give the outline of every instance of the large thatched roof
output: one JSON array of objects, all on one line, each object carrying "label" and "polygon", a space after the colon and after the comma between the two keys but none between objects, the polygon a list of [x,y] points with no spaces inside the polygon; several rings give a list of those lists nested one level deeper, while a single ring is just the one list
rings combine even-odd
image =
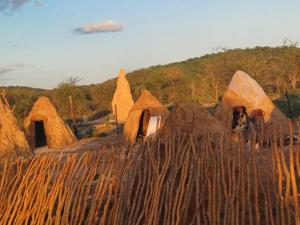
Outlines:
[{"label": "large thatched roof", "polygon": [[220,104],[217,108],[215,114],[216,118],[226,127],[230,129],[232,121],[232,109],[237,106],[244,106],[247,108],[247,112],[250,113],[255,109],[262,109],[265,114],[265,120],[271,124],[284,124],[286,125],[288,121],[286,117],[273,103],[268,97],[258,83],[247,74],[241,71],[237,71],[234,75],[229,85],[227,90],[224,95]]},{"label": "large thatched roof", "polygon": [[29,156],[32,154],[30,150],[24,134],[19,128],[17,124],[17,121],[8,105],[6,105],[0,97],[0,159],[5,158],[3,157]]},{"label": "large thatched roof", "polygon": [[131,92],[129,83],[128,82],[126,78],[125,70],[121,69],[119,73],[117,84],[117,87],[115,92],[113,98],[111,105],[112,107],[113,113],[116,117],[116,107],[117,109],[117,118],[119,123],[123,123],[127,120],[128,114],[134,103]]},{"label": "large thatched roof", "polygon": [[128,117],[124,126],[124,136],[126,140],[131,142],[131,144],[135,142],[139,126],[139,123],[141,115],[144,110],[149,110],[150,114],[150,116],[161,116],[161,125],[162,127],[169,114],[169,112],[167,108],[155,97],[148,91],[144,90],[139,98],[131,109],[129,113]]},{"label": "large thatched roof", "polygon": [[48,147],[54,149],[64,147],[73,143],[76,141],[76,138],[70,129],[67,124],[65,124],[61,117],[58,115],[57,111],[53,105],[48,98],[43,96],[38,99],[35,103],[30,113],[24,122],[25,132],[26,130],[26,136],[30,145],[32,148],[36,147],[35,138],[35,122],[39,121],[43,122],[46,139]]},{"label": "large thatched roof", "polygon": [[166,121],[165,126],[161,130],[160,135],[163,137],[170,137],[176,134],[180,133],[189,132],[187,133],[195,132],[199,134],[208,134],[215,135],[219,137],[223,135],[225,129],[221,123],[217,119],[211,115],[206,111],[199,105],[194,103],[178,103],[172,111]]}]

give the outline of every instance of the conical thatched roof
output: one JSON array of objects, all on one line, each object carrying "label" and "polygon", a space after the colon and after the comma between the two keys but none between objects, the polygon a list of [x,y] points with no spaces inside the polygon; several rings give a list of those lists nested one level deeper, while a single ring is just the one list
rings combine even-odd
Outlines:
[{"label": "conical thatched roof", "polygon": [[128,82],[126,78],[125,71],[124,69],[121,69],[119,73],[117,84],[117,87],[115,92],[113,98],[111,105],[112,107],[113,113],[116,117],[116,110],[115,110],[117,107],[117,116],[118,122],[123,123],[125,122],[128,116],[128,114],[134,103],[131,92],[129,83]]},{"label": "conical thatched roof", "polygon": [[217,107],[215,115],[218,120],[225,126],[230,129],[232,121],[232,109],[237,106],[245,106],[249,115],[254,109],[262,109],[265,114],[265,121],[275,125],[278,124],[284,124],[286,125],[288,121],[286,117],[273,103],[268,97],[258,83],[247,74],[241,71],[237,71],[234,75],[230,83],[226,92],[225,92],[221,102],[219,106]]},{"label": "conical thatched roof", "polygon": [[201,135],[202,134],[204,135],[208,133],[212,135],[220,138],[223,134],[225,130],[223,126],[216,118],[211,115],[206,111],[199,105],[194,103],[179,103],[172,111],[167,119],[164,127],[162,128],[160,133],[161,137],[170,137],[175,134],[187,132],[189,133],[196,132]]},{"label": "conical thatched roof", "polygon": [[48,147],[54,149],[64,147],[73,143],[76,141],[76,138],[68,126],[62,119],[58,114],[55,108],[48,98],[43,96],[39,98],[35,103],[30,113],[24,122],[25,132],[26,130],[26,136],[31,147],[34,148],[36,147],[36,143],[35,122],[43,122],[44,130]]},{"label": "conical thatched roof", "polygon": [[162,127],[169,114],[169,112],[167,108],[155,97],[148,91],[144,90],[139,98],[131,109],[129,113],[128,117],[124,126],[124,136],[126,140],[131,142],[131,144],[135,142],[139,126],[140,117],[141,117],[143,111],[145,110],[149,110],[150,114],[150,116],[161,116],[161,127]]},{"label": "conical thatched roof", "polygon": [[17,124],[17,121],[9,107],[9,106],[4,103],[0,96],[0,159],[4,158],[5,157],[26,156],[30,156],[32,154],[30,150],[24,134],[19,128]]}]

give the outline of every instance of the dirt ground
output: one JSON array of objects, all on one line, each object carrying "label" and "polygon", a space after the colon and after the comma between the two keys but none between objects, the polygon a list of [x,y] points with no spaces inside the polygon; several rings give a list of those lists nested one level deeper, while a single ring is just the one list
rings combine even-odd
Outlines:
[{"label": "dirt ground", "polygon": [[63,148],[57,149],[50,149],[46,146],[39,148],[34,149],[34,155],[51,154],[65,154],[78,153],[82,153],[88,151],[94,151],[102,149],[119,149],[120,151],[128,149],[129,145],[125,143],[122,136],[118,136],[117,134],[113,134],[105,137],[98,137],[86,138],[82,139],[71,145]]}]

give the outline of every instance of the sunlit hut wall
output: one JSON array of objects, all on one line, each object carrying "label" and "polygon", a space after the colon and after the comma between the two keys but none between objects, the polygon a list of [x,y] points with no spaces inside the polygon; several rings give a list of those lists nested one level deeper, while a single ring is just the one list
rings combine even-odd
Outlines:
[{"label": "sunlit hut wall", "polygon": [[22,156],[30,156],[31,154],[29,147],[24,134],[19,128],[17,124],[17,121],[13,114],[12,110],[10,108],[9,104],[0,97],[0,159],[5,157]]},{"label": "sunlit hut wall", "polygon": [[26,136],[30,145],[32,148],[36,147],[37,138],[36,128],[37,122],[43,123],[44,130],[44,134],[40,135],[45,135],[46,141],[45,145],[49,145],[47,146],[54,149],[64,147],[73,143],[76,141],[76,138],[68,126],[62,119],[58,114],[56,109],[47,97],[41,96],[35,103],[30,113],[24,122],[24,127],[26,132]]},{"label": "sunlit hut wall", "polygon": [[278,109],[268,97],[258,83],[253,79],[249,75],[242,71],[237,71],[234,75],[222,99],[220,104],[217,108],[215,114],[216,118],[227,128],[230,129],[232,121],[232,111],[234,107],[241,106],[245,106],[249,115],[254,109],[262,109],[264,112],[265,123],[266,122],[272,125],[281,126],[285,135],[288,135],[289,133],[287,125],[288,124],[288,120],[284,114]]},{"label": "sunlit hut wall", "polygon": [[128,117],[124,126],[124,136],[126,140],[132,143],[134,143],[136,139],[140,124],[140,120],[143,112],[148,111],[150,115],[149,114],[150,118],[151,116],[155,117],[160,116],[161,118],[161,122],[160,127],[162,127],[168,117],[169,113],[168,109],[155,97],[148,91],[144,89],[140,96],[131,109],[129,113]]},{"label": "sunlit hut wall", "polygon": [[125,123],[126,120],[128,116],[130,110],[134,104],[134,101],[133,101],[129,83],[128,82],[126,78],[125,70],[121,69],[119,73],[117,84],[117,87],[115,92],[113,98],[111,105],[113,112],[119,123]]},{"label": "sunlit hut wall", "polygon": [[214,145],[220,145],[220,138],[223,137],[223,142],[228,139],[229,136],[227,131],[223,125],[213,116],[208,112],[202,108],[199,104],[193,103],[178,103],[172,111],[168,117],[165,123],[160,132],[160,137],[165,139],[186,134],[190,134],[196,132],[201,139],[205,139],[208,134],[210,137],[211,143],[214,143]]}]

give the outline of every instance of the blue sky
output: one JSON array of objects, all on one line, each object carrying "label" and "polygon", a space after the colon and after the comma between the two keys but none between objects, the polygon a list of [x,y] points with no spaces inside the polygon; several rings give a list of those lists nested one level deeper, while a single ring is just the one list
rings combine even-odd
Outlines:
[{"label": "blue sky", "polygon": [[[164,64],[200,56],[213,51],[216,47],[237,48],[260,46],[276,46],[281,44],[286,37],[294,41],[300,41],[299,25],[300,21],[300,1],[292,0],[201,0],[117,0],[39,0],[39,2],[28,0],[0,0],[0,75],[5,78],[1,85],[17,85],[47,88],[53,88],[61,81],[70,76],[82,77],[81,84],[99,83],[116,76],[120,68],[130,71],[158,64]],[[81,33],[73,30],[77,28],[81,30],[91,23],[101,26],[110,20],[119,27],[112,32]],[[3,4],[10,1],[14,2],[17,6],[13,9]]]}]

